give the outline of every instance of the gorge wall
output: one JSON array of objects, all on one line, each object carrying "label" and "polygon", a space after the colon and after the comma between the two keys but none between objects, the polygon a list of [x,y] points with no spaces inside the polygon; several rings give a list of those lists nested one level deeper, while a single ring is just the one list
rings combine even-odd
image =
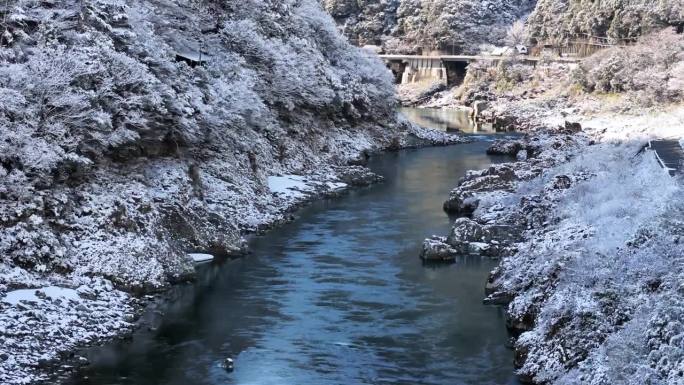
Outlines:
[{"label": "gorge wall", "polygon": [[192,270],[184,252],[198,249],[227,255],[239,247],[240,233],[273,221],[279,204],[267,188],[267,176],[282,173],[309,173],[341,163],[365,149],[387,146],[396,126],[393,82],[381,62],[366,58],[341,38],[330,18],[314,0],[180,1],[170,0],[148,1],[89,0],[28,2],[12,1],[0,10],[6,23],[0,42],[0,269],[0,284],[0,291],[69,276],[102,275],[128,288],[154,288],[180,278]]}]

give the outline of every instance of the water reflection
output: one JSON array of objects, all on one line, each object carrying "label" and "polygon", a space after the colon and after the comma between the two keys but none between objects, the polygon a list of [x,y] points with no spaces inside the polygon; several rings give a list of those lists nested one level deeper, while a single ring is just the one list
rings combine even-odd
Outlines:
[{"label": "water reflection", "polygon": [[495,133],[496,131],[491,123],[484,123],[474,122],[470,115],[470,111],[463,109],[435,108],[425,108],[403,107],[399,109],[409,120],[421,126],[449,132],[456,132],[476,134],[479,133]]},{"label": "water reflection", "polygon": [[[468,168],[481,167],[499,159],[484,155],[488,143],[473,143],[464,145],[399,152],[371,159],[371,167],[387,178],[384,184],[352,192],[339,199],[319,202],[301,211],[299,219],[250,242],[254,254],[246,258],[202,267],[198,284],[174,288],[172,300],[161,308],[163,315],[152,312],[155,329],[139,331],[132,341],[89,350],[91,366],[74,377],[73,384],[121,385],[256,384],[270,385],[437,384],[514,384],[512,353],[504,347],[507,339],[500,310],[482,305],[484,279],[496,262],[468,256],[449,266],[424,267],[418,258],[421,239],[432,234],[446,234],[450,223],[441,209],[441,202]],[[228,356],[235,358],[235,372],[227,373],[218,366]]]}]

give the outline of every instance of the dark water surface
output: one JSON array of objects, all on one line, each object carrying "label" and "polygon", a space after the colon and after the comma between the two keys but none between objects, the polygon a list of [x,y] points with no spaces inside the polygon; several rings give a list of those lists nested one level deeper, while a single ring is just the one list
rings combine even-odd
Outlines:
[{"label": "dark water surface", "polygon": [[[302,210],[298,219],[251,241],[253,255],[221,264],[202,266],[199,283],[174,288],[172,303],[162,307],[163,315],[147,315],[159,324],[153,331],[141,330],[130,342],[113,344],[87,351],[92,364],[75,379],[73,384],[161,384],[182,385],[205,384],[313,385],[392,384],[514,384],[511,350],[504,348],[507,338],[501,311],[496,308],[482,306],[483,287],[488,272],[497,262],[468,257],[448,266],[423,266],[418,256],[422,239],[433,234],[447,234],[450,223],[440,206],[465,170],[481,168],[499,159],[484,155],[488,143],[481,142],[442,148],[430,148],[383,155],[372,159],[370,167],[387,179],[383,184],[349,193],[340,198],[319,202]],[[235,358],[235,371],[227,374],[219,365],[228,356]]]}]

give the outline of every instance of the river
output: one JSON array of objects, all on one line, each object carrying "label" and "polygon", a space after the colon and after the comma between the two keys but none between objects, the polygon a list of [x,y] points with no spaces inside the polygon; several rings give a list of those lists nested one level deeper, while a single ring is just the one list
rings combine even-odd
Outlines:
[{"label": "river", "polygon": [[[489,270],[496,266],[496,261],[466,256],[451,265],[424,266],[418,257],[422,239],[433,234],[447,234],[451,220],[441,211],[441,204],[466,170],[483,168],[502,159],[485,156],[486,141],[454,146],[403,151],[374,157],[368,166],[386,178],[383,184],[352,191],[339,198],[317,202],[299,211],[298,219],[251,240],[251,256],[201,267],[198,283],[174,287],[170,302],[160,307],[164,314],[150,311],[147,317],[154,327],[139,329],[131,341],[114,343],[86,351],[91,364],[74,377],[71,384],[192,385],[245,384],[275,385],[432,384],[446,385],[469,384],[517,384],[513,374],[513,352],[506,348],[507,338],[501,309],[482,305],[483,287]],[[235,372],[227,373],[219,365],[226,356],[235,358]]]},{"label": "river", "polygon": [[492,134],[496,132],[492,124],[476,122],[471,118],[470,111],[465,109],[433,108],[401,107],[400,110],[408,119],[422,126],[442,131],[451,132],[457,132],[467,134]]}]

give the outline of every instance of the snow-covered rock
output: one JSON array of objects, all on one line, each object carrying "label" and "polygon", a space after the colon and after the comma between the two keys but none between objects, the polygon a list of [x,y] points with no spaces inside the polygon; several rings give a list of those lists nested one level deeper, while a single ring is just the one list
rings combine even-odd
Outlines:
[{"label": "snow-covered rock", "polygon": [[506,155],[515,157],[520,152],[524,149],[524,145],[521,141],[515,140],[497,140],[488,148],[487,153],[491,155]]},{"label": "snow-covered rock", "polygon": [[446,241],[446,237],[433,237],[424,240],[421,251],[420,258],[425,261],[430,262],[449,262],[454,260],[459,255],[459,251],[450,246]]},{"label": "snow-covered rock", "polygon": [[203,263],[210,262],[214,260],[214,256],[210,254],[198,253],[191,253],[187,256],[195,263]]},{"label": "snow-covered rock", "polygon": [[51,299],[63,299],[69,301],[79,301],[80,299],[75,289],[52,286],[35,289],[23,289],[7,292],[1,300],[3,302],[12,305],[17,305],[23,302],[32,302],[36,303],[48,298]]}]

